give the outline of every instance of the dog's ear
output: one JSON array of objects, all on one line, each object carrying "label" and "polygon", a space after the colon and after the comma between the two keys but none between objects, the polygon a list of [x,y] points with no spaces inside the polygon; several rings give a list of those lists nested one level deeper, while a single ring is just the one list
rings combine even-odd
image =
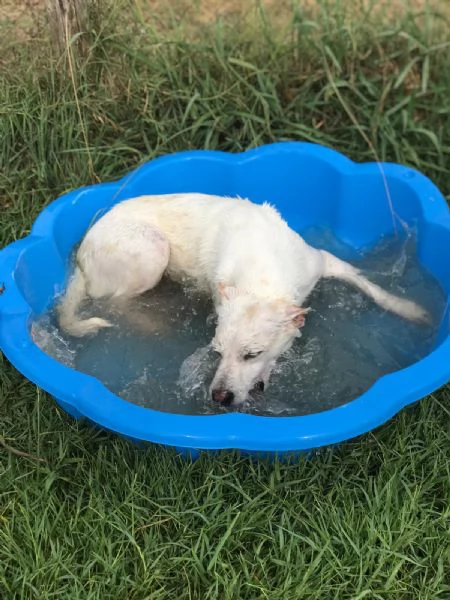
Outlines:
[{"label": "dog's ear", "polygon": [[305,318],[306,314],[310,311],[310,308],[306,308],[295,306],[289,306],[287,309],[287,316],[289,321],[294,327],[299,328],[303,327],[305,323]]},{"label": "dog's ear", "polygon": [[237,290],[238,289],[233,286],[229,286],[224,283],[219,283],[217,287],[218,287],[219,294],[222,299],[229,300],[237,295]]}]

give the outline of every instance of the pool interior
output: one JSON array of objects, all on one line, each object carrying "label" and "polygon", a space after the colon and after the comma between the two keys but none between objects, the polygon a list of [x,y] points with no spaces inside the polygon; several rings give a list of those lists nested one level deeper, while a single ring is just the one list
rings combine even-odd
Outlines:
[{"label": "pool interior", "polygon": [[[358,265],[373,280],[392,292],[415,300],[428,309],[434,318],[432,325],[416,325],[381,310],[362,294],[345,284],[329,280],[322,281],[313,293],[308,304],[312,307],[301,337],[278,363],[265,393],[248,401],[237,410],[259,415],[288,417],[316,413],[347,403],[362,394],[381,376],[412,364],[432,351],[438,341],[439,327],[446,303],[445,295],[438,283],[417,261],[415,232],[403,229],[401,235],[386,237],[371,252],[359,251],[337,239],[329,229],[312,227],[302,232],[306,240],[314,246],[326,249]],[[65,364],[99,379],[113,392],[128,401],[160,411],[196,415],[208,415],[236,409],[224,409],[210,400],[208,390],[217,361],[209,345],[214,331],[214,312],[210,301],[192,290],[166,280],[157,289],[134,301],[125,314],[113,311],[104,303],[87,302],[84,308],[87,314],[107,314],[117,327],[100,332],[97,336],[80,340],[66,336],[58,328],[53,312],[45,312],[33,324],[33,339],[44,351]]]},{"label": "pool interior", "polygon": [[429,220],[426,211],[432,211],[438,193],[427,187],[428,199],[414,182],[420,175],[403,167],[391,167],[386,175],[375,165],[354,165],[339,155],[327,156],[306,146],[279,146],[237,159],[215,153],[192,153],[187,160],[153,160],[121,181],[77,190],[42,213],[33,229],[34,241],[21,252],[13,272],[17,287],[34,316],[33,338],[45,351],[66,364],[99,378],[106,386],[129,401],[162,410],[190,414],[207,414],[222,410],[210,402],[205,391],[215,363],[207,346],[215,325],[210,302],[167,281],[137,302],[132,311],[132,325],[118,314],[112,316],[119,326],[82,342],[64,337],[56,328],[51,307],[66,285],[72,251],[90,225],[116,202],[137,195],[194,191],[212,194],[247,197],[256,202],[270,201],[277,207],[293,229],[301,233],[311,244],[327,249],[367,270],[368,276],[392,291],[415,299],[430,309],[435,318],[432,328],[416,326],[378,309],[364,296],[340,282],[322,281],[308,303],[313,307],[301,337],[290,352],[280,360],[265,396],[241,409],[260,414],[287,416],[323,411],[356,398],[379,377],[413,363],[436,348],[450,334],[450,314],[446,298],[450,296],[450,270],[448,266],[449,228],[443,222]]}]

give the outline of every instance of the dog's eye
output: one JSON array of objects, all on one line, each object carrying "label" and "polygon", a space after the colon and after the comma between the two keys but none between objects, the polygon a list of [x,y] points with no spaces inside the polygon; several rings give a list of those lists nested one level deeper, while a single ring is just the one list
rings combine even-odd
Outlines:
[{"label": "dog's eye", "polygon": [[256,352],[250,352],[246,354],[243,356],[243,360],[246,361],[254,359],[263,353],[261,352],[263,351],[260,351]]}]

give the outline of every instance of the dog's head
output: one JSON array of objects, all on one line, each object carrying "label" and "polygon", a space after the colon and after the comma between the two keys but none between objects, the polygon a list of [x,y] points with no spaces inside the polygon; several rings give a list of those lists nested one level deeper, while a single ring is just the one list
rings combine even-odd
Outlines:
[{"label": "dog's head", "polygon": [[236,288],[220,286],[220,301],[217,307],[217,327],[212,344],[215,351],[219,353],[221,358],[218,368],[211,385],[212,399],[225,405],[237,405],[246,400],[253,390],[262,390],[267,383],[272,369],[278,357],[290,348],[295,338],[299,336],[299,329],[304,325],[307,309],[294,306],[282,299],[262,300],[249,293],[240,293]]}]

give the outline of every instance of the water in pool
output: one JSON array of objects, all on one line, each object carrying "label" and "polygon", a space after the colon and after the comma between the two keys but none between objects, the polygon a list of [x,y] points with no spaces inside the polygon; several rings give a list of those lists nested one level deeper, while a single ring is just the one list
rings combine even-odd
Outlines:
[{"label": "water in pool", "polygon": [[[420,267],[416,258],[414,236],[385,240],[369,253],[358,253],[335,238],[328,231],[312,230],[304,233],[305,239],[314,246],[326,249],[364,269],[370,278],[392,292],[415,300],[428,309],[435,318],[431,326],[412,324],[381,310],[363,295],[346,284],[331,280],[321,281],[307,303],[314,309],[308,316],[302,335],[287,354],[280,359],[272,375],[270,384],[263,396],[251,400],[238,410],[264,415],[289,416],[319,412],[349,402],[365,391],[381,376],[410,365],[431,351],[436,339],[439,322],[445,307],[445,298],[437,282]],[[44,315],[32,325],[35,342],[46,352],[67,365],[98,378],[113,392],[130,402],[163,411],[190,414],[209,414],[231,410],[221,407],[208,398],[208,390],[217,362],[208,344],[213,335],[215,323],[212,305],[208,299],[169,281],[163,281],[157,289],[134,301],[127,316],[111,313],[100,303],[85,304],[84,311],[89,315],[107,314],[117,327],[101,331],[97,336],[80,340],[66,336],[59,331],[53,314]]]}]

